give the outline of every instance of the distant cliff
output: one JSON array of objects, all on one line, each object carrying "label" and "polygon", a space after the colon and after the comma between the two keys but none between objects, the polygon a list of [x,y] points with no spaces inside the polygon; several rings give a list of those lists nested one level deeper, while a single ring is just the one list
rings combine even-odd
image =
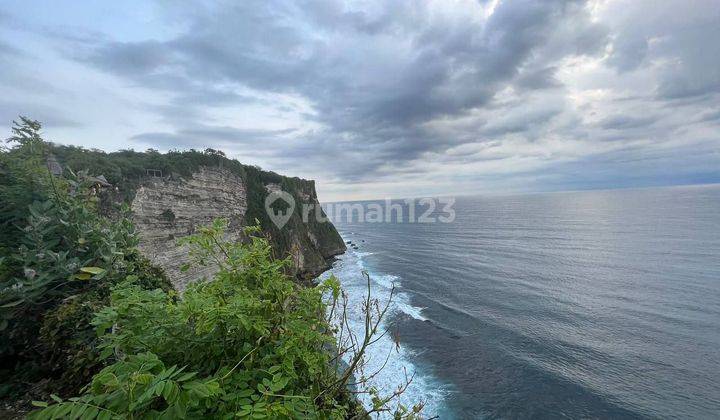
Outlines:
[{"label": "distant cliff", "polygon": [[[198,227],[207,225],[217,218],[229,219],[230,225],[227,234],[233,240],[244,241],[243,228],[257,221],[270,240],[277,258],[290,256],[294,263],[294,273],[299,279],[310,280],[329,268],[332,257],[346,251],[345,244],[331,223],[318,221],[312,214],[303,221],[302,212],[303,204],[318,204],[314,181],[286,177],[228,159],[220,152],[214,150],[160,153],[154,151],[142,152],[126,151],[107,153],[64,146],[55,146],[53,152],[58,163],[75,171],[84,170],[105,180],[114,187],[104,190],[102,203],[110,212],[122,201],[130,204],[135,225],[140,237],[139,249],[157,265],[165,270],[177,289],[183,289],[189,281],[210,277],[215,271],[213,265],[184,272],[180,268],[187,260],[187,250],[177,245],[177,239],[195,232]],[[265,210],[265,199],[271,192],[281,190],[293,196],[295,205],[286,224],[279,229],[272,221]]]}]

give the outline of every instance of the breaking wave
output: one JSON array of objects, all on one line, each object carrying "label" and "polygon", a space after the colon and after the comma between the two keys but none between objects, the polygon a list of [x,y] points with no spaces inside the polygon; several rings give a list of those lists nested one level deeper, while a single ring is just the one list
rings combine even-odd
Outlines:
[{"label": "breaking wave", "polygon": [[[372,378],[369,385],[379,390],[381,396],[389,395],[397,389],[398,385],[404,384],[405,378],[414,375],[412,382],[400,398],[399,402],[409,407],[419,402],[424,402],[423,414],[427,417],[431,417],[441,411],[443,401],[448,392],[446,387],[430,374],[423,372],[422,368],[413,362],[416,353],[404,346],[397,346],[393,339],[392,334],[388,333],[370,347],[366,360],[365,374],[368,375],[380,370],[379,374]],[[378,298],[381,304],[385,304],[394,285],[395,293],[384,324],[386,329],[393,318],[400,316],[408,316],[421,321],[427,320],[422,314],[423,308],[411,305],[408,295],[402,291],[401,279],[395,275],[373,272],[366,267],[364,257],[373,254],[348,248],[347,253],[340,257],[330,272],[322,277],[326,278],[332,273],[339,279],[348,296],[348,318],[350,327],[355,335],[362,336],[364,325],[364,316],[362,309],[367,290],[367,282],[361,272],[367,271],[371,280],[371,293],[374,298]],[[359,398],[366,407],[371,407],[370,397],[366,394],[360,394]],[[391,417],[381,415],[377,418]]]}]

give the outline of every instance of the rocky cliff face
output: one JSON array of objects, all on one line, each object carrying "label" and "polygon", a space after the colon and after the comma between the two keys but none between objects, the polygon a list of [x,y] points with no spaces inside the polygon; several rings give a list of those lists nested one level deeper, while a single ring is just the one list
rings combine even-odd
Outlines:
[{"label": "rocky cliff face", "polygon": [[[313,278],[329,267],[331,257],[345,251],[345,245],[337,232],[330,222],[320,223],[312,217],[304,222],[299,211],[303,204],[318,204],[314,182],[291,178],[282,178],[279,184],[265,184],[263,190],[259,191],[257,179],[248,186],[248,176],[218,167],[200,167],[188,177],[150,178],[142,182],[136,191],[131,204],[137,229],[140,235],[140,250],[153,262],[164,269],[180,291],[191,281],[211,277],[217,269],[213,266],[197,267],[185,272],[180,271],[181,266],[187,262],[187,249],[177,245],[177,239],[195,232],[198,227],[209,224],[216,218],[227,218],[230,224],[227,234],[230,240],[243,240],[242,227],[254,223],[260,209],[264,209],[264,198],[270,190],[281,189],[292,194],[298,203],[287,224],[280,229],[270,224],[267,218],[262,218],[261,225],[270,236],[276,256],[282,258],[289,255],[294,259],[296,275],[303,279]],[[248,214],[249,206],[254,209],[254,214]]]},{"label": "rocky cliff face", "polygon": [[229,239],[240,240],[242,228],[247,207],[247,197],[245,184],[241,178],[231,172],[203,167],[190,178],[173,180],[160,178],[147,180],[137,191],[131,205],[135,225],[140,237],[139,247],[142,253],[157,265],[164,269],[176,288],[183,289],[188,282],[205,277],[211,277],[217,269],[213,266],[199,267],[183,272],[179,269],[187,260],[187,248],[176,245],[177,239],[194,233],[197,227],[210,224],[215,218],[226,218],[231,222],[228,231]]},{"label": "rocky cliff face", "polygon": [[[270,240],[276,258],[292,257],[294,264],[294,273],[300,280],[310,280],[328,268],[332,257],[345,251],[345,245],[332,223],[317,220],[314,210],[309,217],[303,217],[303,210],[309,207],[319,207],[314,181],[286,177],[227,158],[222,152],[215,149],[179,151],[173,151],[163,154],[151,149],[145,152],[126,150],[111,153],[59,145],[51,145],[52,158],[48,160],[48,168],[54,173],[60,173],[67,167],[95,182],[100,190],[100,210],[110,215],[117,212],[118,205],[129,202],[134,213],[134,221],[141,240],[139,246],[142,252],[157,265],[164,269],[177,288],[182,289],[191,281],[212,276],[216,269],[212,267],[202,267],[183,273],[180,269],[187,261],[187,250],[177,245],[177,240],[194,232],[198,227],[210,224],[216,218],[228,218],[230,225],[227,234],[230,240],[244,240],[243,227],[258,223]],[[288,213],[289,219],[281,228],[275,225],[265,208],[265,200],[274,191],[282,191],[290,195],[295,205]]]}]

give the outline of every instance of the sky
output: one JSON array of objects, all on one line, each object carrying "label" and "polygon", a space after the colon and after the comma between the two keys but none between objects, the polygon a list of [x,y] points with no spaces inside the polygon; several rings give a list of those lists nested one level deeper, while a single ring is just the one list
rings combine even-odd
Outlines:
[{"label": "sky", "polygon": [[553,0],[303,1],[263,0],[187,2],[167,1],[74,2],[2,0],[0,14],[0,132],[10,134],[11,121],[21,114],[42,121],[47,140],[112,151],[122,149],[220,149],[238,160],[287,175],[315,179],[321,201],[399,197],[618,188],[720,182],[720,2],[716,0]]}]

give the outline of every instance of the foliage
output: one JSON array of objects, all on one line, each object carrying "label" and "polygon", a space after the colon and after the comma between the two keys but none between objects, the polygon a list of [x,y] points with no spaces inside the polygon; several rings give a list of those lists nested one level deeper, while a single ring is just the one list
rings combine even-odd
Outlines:
[{"label": "foliage", "polygon": [[0,344],[0,361],[24,381],[33,381],[41,377],[56,376],[72,389],[84,383],[97,369],[97,352],[93,352],[95,339],[89,324],[92,314],[107,302],[111,286],[131,274],[143,275],[146,287],[170,287],[167,279],[135,251],[137,240],[126,209],[120,210],[121,217],[113,221],[98,212],[98,187],[84,171],[76,175],[70,171],[66,178],[52,176],[45,165],[44,157],[48,149],[40,136],[40,123],[23,118],[13,130],[15,134],[10,140],[16,144],[0,153],[3,175],[0,179],[0,194],[6,201],[3,208],[3,246],[0,250],[0,329],[4,338]]},{"label": "foliage", "polygon": [[[300,205],[295,206],[292,216],[284,229],[278,229],[267,214],[264,205],[268,193],[266,184],[277,184],[295,197],[297,204],[306,201],[303,197],[315,188],[313,182],[297,178],[285,177],[273,172],[262,170],[256,166],[244,165],[236,160],[227,158],[223,152],[212,149],[179,151],[175,150],[163,153],[150,149],[144,152],[129,150],[107,153],[100,150],[77,147],[48,144],[48,153],[52,153],[66,168],[104,175],[109,182],[118,188],[118,193],[105,193],[112,199],[100,201],[102,206],[108,201],[128,201],[132,199],[138,187],[149,178],[146,170],[159,170],[165,179],[173,179],[188,178],[201,167],[219,167],[236,175],[244,180],[246,189],[248,207],[245,216],[245,225],[257,224],[268,234],[278,257],[283,258],[292,253],[293,238],[308,242],[307,235],[293,233],[311,229],[320,244],[342,244],[342,240],[331,223],[317,223],[314,217],[310,217],[307,224],[303,223]],[[312,248],[312,244],[304,242],[296,245]],[[173,215],[167,214],[162,217],[170,219]]]},{"label": "foliage", "polygon": [[[287,272],[291,260],[274,258],[271,243],[258,233],[267,233],[269,223],[263,206],[266,182],[277,182],[297,196],[307,181],[286,178],[229,160],[220,151],[156,153],[118,152],[127,159],[104,160],[102,152],[52,146],[42,140],[38,123],[23,117],[13,130],[12,147],[0,150],[0,196],[3,200],[0,251],[0,361],[16,383],[49,378],[53,403],[39,401],[31,418],[357,418],[366,416],[349,389],[372,378],[362,372],[364,353],[375,340],[385,311],[368,295],[365,307],[367,329],[362,339],[347,333],[353,345],[336,347],[337,316],[346,321],[346,299],[336,313],[341,292],[336,278],[312,287],[300,287]],[[138,181],[131,178],[148,166],[185,174],[211,161],[244,175],[248,188],[249,216],[259,216],[259,225],[246,230],[247,243],[232,243],[224,240],[227,221],[220,220],[183,240],[196,264],[215,264],[220,268],[212,281],[193,284],[179,297],[163,274],[137,253],[137,237],[127,207],[115,210],[112,217],[102,211],[105,184],[88,174],[104,169],[107,178],[127,187]],[[395,394],[383,397],[371,390],[373,405],[370,412],[391,412],[395,418],[415,418],[423,406],[390,408],[390,402],[406,389],[401,386]],[[84,169],[76,173],[67,167],[63,176],[54,177],[44,164],[51,153]],[[347,359],[347,367],[337,364],[341,356]],[[293,223],[302,223],[295,213]],[[79,392],[81,396],[62,399]]]},{"label": "foliage", "polygon": [[[349,413],[350,401],[344,387],[336,387],[337,376],[331,365],[329,347],[333,343],[324,314],[323,293],[339,286],[335,280],[315,287],[301,287],[282,271],[288,260],[272,260],[270,245],[265,238],[254,236],[249,244],[223,242],[224,221],[218,221],[185,240],[193,249],[192,255],[201,263],[215,262],[221,267],[213,281],[190,285],[180,300],[172,293],[144,290],[128,280],[112,291],[111,305],[98,313],[93,323],[103,335],[102,354],[118,360],[98,374],[81,398],[52,405],[38,414],[39,418],[85,409],[98,416],[169,418],[189,417],[230,416],[261,418],[343,418]],[[253,227],[247,234],[258,231]]]},{"label": "foliage", "polygon": [[[387,306],[378,317],[369,316],[365,337],[358,341],[357,357],[351,357],[349,365],[340,371],[333,367],[331,349],[335,341],[324,295],[329,295],[335,303],[340,295],[339,282],[333,277],[316,287],[301,287],[283,272],[288,260],[273,260],[268,240],[252,235],[260,230],[256,226],[245,231],[252,240],[248,243],[232,243],[222,240],[227,221],[219,220],[186,240],[197,263],[216,263],[220,268],[213,281],[192,284],[181,298],[172,293],[139,288],[131,278],[113,289],[110,305],[98,312],[93,322],[102,338],[102,356],[116,361],[96,375],[81,396],[65,400],[56,397],[54,404],[38,402],[42,409],[30,417],[41,419],[62,417],[81,418],[334,418],[365,417],[347,388],[368,346],[377,339],[376,332]],[[404,388],[397,393],[385,398],[375,395],[372,411],[389,411],[388,405]],[[421,404],[410,409],[400,406],[395,412],[395,418],[415,418],[422,408]],[[368,296],[369,306],[375,302]]]},{"label": "foliage", "polygon": [[8,248],[14,248],[22,235],[22,231],[16,227],[22,225],[27,216],[27,207],[35,201],[43,201],[47,199],[51,190],[52,179],[44,165],[44,159],[47,149],[47,145],[40,136],[40,123],[21,116],[21,123],[15,123],[12,129],[13,134],[6,142],[16,144],[12,149],[0,147],[0,252],[8,252]]}]

